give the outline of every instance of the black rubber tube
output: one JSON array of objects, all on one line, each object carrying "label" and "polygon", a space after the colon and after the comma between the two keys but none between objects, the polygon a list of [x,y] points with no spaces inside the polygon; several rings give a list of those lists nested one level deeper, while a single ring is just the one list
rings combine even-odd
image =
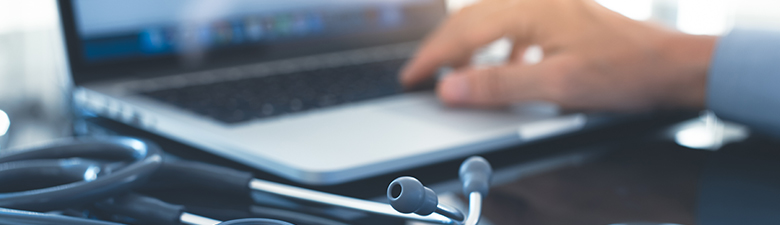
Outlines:
[{"label": "black rubber tube", "polygon": [[[51,187],[25,191],[6,193],[0,193],[0,207],[37,211],[48,211],[92,202],[129,191],[130,189],[143,183],[162,163],[159,147],[149,142],[142,142],[136,139],[128,138],[101,138],[97,139],[79,139],[70,144],[64,144],[59,147],[55,145],[9,155],[0,156],[0,162],[10,162],[9,158],[17,160],[28,160],[38,156],[45,158],[51,158],[47,153],[63,157],[68,157],[72,155],[61,149],[73,149],[73,154],[85,154],[91,152],[99,152],[99,156],[116,157],[131,156],[139,160],[121,169],[91,181],[82,181]],[[80,146],[88,149],[77,148],[73,146]],[[98,145],[102,148],[93,148]],[[133,149],[132,153],[126,150]]]},{"label": "black rubber tube", "polygon": [[249,183],[253,176],[251,173],[199,162],[178,160],[174,161],[168,161],[166,160],[152,177],[151,182],[162,183],[175,184],[177,188],[199,189],[227,193],[240,194],[250,198],[251,192]]},{"label": "black rubber tube", "polygon": [[180,205],[176,205],[164,202],[160,200],[134,193],[126,194],[100,201],[95,204],[97,208],[108,213],[121,215],[130,217],[137,220],[143,224],[176,225],[180,224],[180,216],[184,211],[184,207]]}]

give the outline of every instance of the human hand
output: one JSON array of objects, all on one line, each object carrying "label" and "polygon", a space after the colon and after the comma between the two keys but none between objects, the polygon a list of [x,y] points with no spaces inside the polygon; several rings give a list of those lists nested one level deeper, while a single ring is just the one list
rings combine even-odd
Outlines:
[{"label": "human hand", "polygon": [[[401,74],[401,80],[404,85],[411,86],[430,78],[440,66],[449,65],[459,66],[457,70],[439,82],[437,92],[442,101],[449,105],[491,107],[527,101],[543,100],[556,103],[565,109],[586,110],[637,111],[661,108],[686,108],[699,109],[704,107],[706,76],[716,37],[687,35],[645,22],[636,21],[609,10],[590,0],[484,0],[454,14],[430,35]],[[504,37],[508,38],[514,42],[511,58],[503,65],[486,68],[475,68],[467,65],[474,51],[493,41]],[[541,46],[544,56],[541,62],[532,65],[523,63],[521,59],[526,48],[534,44]]]}]

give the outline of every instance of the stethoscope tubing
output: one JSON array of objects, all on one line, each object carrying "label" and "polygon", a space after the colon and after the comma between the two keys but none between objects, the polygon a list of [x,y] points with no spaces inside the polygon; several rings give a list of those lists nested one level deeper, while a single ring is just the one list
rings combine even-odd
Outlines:
[{"label": "stethoscope tubing", "polygon": [[[163,203],[151,204],[150,198],[128,194],[130,190],[156,180],[164,180],[193,187],[227,190],[236,193],[262,192],[310,202],[346,208],[364,212],[436,224],[475,224],[479,217],[481,205],[481,194],[471,192],[469,212],[465,222],[461,211],[440,205],[435,213],[425,216],[414,214],[400,213],[388,204],[343,196],[271,182],[254,178],[248,173],[202,163],[183,161],[163,161],[161,150],[153,143],[125,137],[107,137],[90,139],[77,139],[33,149],[0,156],[0,175],[10,176],[25,170],[29,174],[42,173],[34,170],[50,171],[60,166],[61,172],[81,181],[52,187],[18,192],[0,193],[0,207],[13,208],[18,210],[13,210],[0,208],[0,217],[5,221],[20,221],[19,224],[114,224],[107,222],[37,213],[20,210],[46,211],[81,204],[90,204],[102,199],[117,196],[127,202],[141,202],[150,207],[171,208]],[[95,158],[129,161],[127,165],[121,164],[120,168],[107,173],[100,173],[101,166],[109,167],[97,161],[76,159],[76,157]],[[180,210],[166,210],[174,213],[180,222],[185,222],[197,215],[189,214]],[[280,221],[254,219],[261,224],[287,224]],[[106,207],[116,209],[128,209],[132,207],[102,203]],[[89,179],[90,169],[95,178]],[[212,224],[219,221],[211,220],[205,224]],[[232,224],[231,220],[219,224]],[[246,222],[254,220],[240,220]]]},{"label": "stethoscope tubing", "polygon": [[[143,205],[157,208],[164,207],[175,207],[154,199],[129,193],[133,189],[145,183],[164,165],[175,173],[182,169],[219,170],[211,175],[212,180],[242,183],[246,184],[251,175],[242,173],[234,173],[226,178],[213,175],[222,172],[229,172],[229,170],[197,163],[173,163],[163,164],[163,157],[158,145],[132,138],[122,137],[104,137],[98,138],[79,139],[56,142],[46,146],[20,151],[0,156],[0,178],[7,180],[24,179],[23,175],[40,176],[47,176],[53,173],[66,176],[65,180],[78,180],[75,182],[46,188],[6,193],[0,193],[0,224],[57,224],[120,225],[117,223],[34,212],[29,210],[45,211],[82,204],[93,204],[99,200],[110,202],[118,196],[122,199],[145,203]],[[288,223],[271,219],[251,218],[227,221],[218,221],[184,212],[175,217],[186,219],[177,223],[186,222],[198,217],[199,224],[210,225],[214,224],[267,225],[291,225]],[[126,165],[120,162],[118,167],[113,168],[97,161],[81,159],[79,157],[126,161],[134,161]],[[98,177],[102,166],[112,172],[103,173]],[[138,207],[119,205],[115,206],[125,209]],[[241,185],[248,190],[247,185]],[[112,207],[111,203],[105,207]]]},{"label": "stethoscope tubing", "polygon": [[[162,157],[159,149],[156,145],[134,139],[118,138],[94,139],[77,139],[72,144],[66,145],[56,144],[31,151],[25,151],[0,157],[0,163],[18,160],[28,160],[44,158],[60,158],[74,157],[91,152],[111,156],[109,152],[131,154],[139,159],[122,169],[93,180],[87,180],[45,188],[25,191],[6,193],[0,193],[0,207],[5,207],[26,210],[44,211],[53,210],[68,205],[74,205],[91,202],[129,191],[132,188],[144,183],[157,169],[162,163]],[[119,146],[131,147],[129,150]],[[120,142],[124,145],[115,145]],[[0,168],[1,171],[8,168]]]}]

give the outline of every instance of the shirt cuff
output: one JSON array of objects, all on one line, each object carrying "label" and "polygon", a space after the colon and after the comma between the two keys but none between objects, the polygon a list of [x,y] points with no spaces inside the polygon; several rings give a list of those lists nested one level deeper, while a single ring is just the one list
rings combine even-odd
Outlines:
[{"label": "shirt cuff", "polygon": [[731,120],[745,124],[757,130],[780,136],[780,32],[736,29],[720,38],[717,44],[709,71],[707,93],[707,106],[720,118]]}]

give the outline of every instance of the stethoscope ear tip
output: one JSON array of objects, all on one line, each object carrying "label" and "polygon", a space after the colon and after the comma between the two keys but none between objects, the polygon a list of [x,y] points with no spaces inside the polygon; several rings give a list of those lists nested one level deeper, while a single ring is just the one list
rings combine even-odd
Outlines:
[{"label": "stethoscope ear tip", "polygon": [[435,192],[429,188],[425,187],[420,181],[413,177],[407,176],[403,176],[392,181],[388,187],[387,192],[387,197],[392,207],[397,211],[403,213],[411,213],[413,212],[420,215],[428,215],[432,213],[436,210],[438,203],[438,198]]},{"label": "stethoscope ear tip", "polygon": [[488,194],[490,182],[492,178],[492,167],[488,161],[482,157],[478,156],[472,156],[465,160],[461,165],[459,172],[459,176],[463,186],[463,191],[466,196],[473,192],[479,192],[484,198]]}]

